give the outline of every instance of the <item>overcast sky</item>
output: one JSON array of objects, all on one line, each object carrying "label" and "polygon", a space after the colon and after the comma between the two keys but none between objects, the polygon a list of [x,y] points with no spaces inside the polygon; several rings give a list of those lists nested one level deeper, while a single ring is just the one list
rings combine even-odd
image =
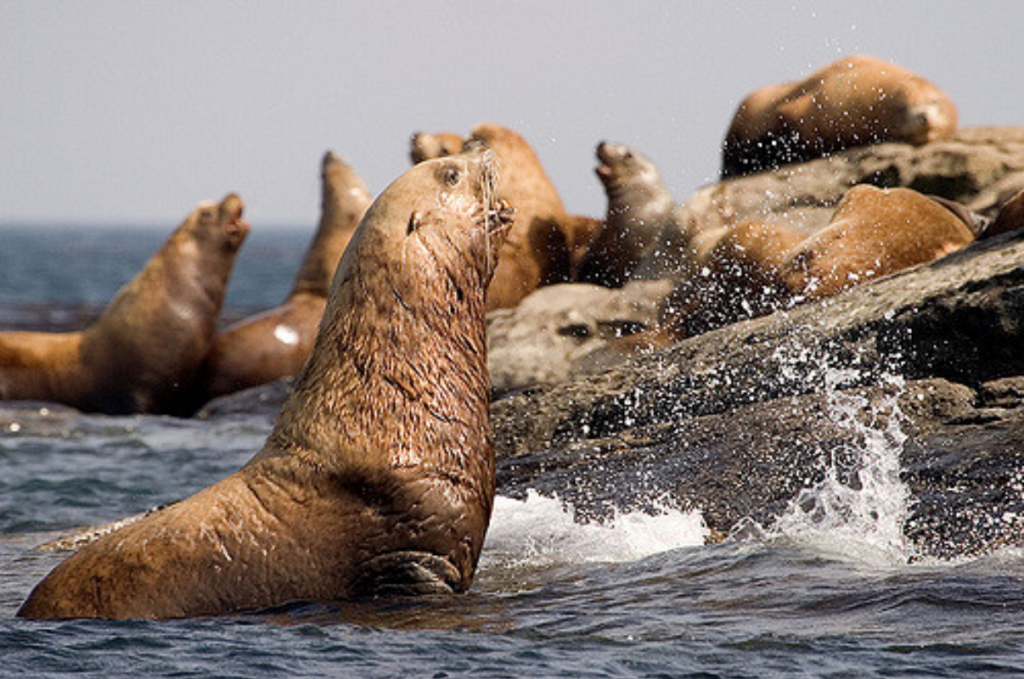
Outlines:
[{"label": "overcast sky", "polygon": [[606,199],[593,173],[595,144],[603,139],[625,142],[654,159],[679,201],[718,174],[720,140],[741,98],[762,85],[794,79],[840,56],[861,52],[892,60],[920,73],[948,92],[959,107],[961,125],[1024,124],[1024,1],[839,2],[615,2],[595,1],[353,2],[99,1],[0,0],[0,225],[26,221],[174,225],[199,200],[239,191],[254,227],[284,225],[311,230],[319,212],[319,158],[328,147],[348,158],[375,194],[408,167],[408,138],[415,130],[467,132],[477,121],[490,120],[516,128],[534,145],[571,212],[603,215]]}]

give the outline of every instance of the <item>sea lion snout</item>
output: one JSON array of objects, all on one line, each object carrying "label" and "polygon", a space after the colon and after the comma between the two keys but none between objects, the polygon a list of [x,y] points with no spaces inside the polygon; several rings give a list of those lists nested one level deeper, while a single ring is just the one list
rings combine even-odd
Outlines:
[{"label": "sea lion snout", "polygon": [[219,221],[223,226],[230,245],[234,247],[239,247],[249,233],[250,227],[249,223],[242,218],[244,210],[244,204],[241,198],[236,194],[232,193],[227,195],[220,204],[218,210]]}]

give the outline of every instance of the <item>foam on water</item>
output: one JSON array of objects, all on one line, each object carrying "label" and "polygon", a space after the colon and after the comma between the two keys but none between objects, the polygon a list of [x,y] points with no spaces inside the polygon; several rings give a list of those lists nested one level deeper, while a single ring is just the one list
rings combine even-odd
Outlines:
[{"label": "foam on water", "polygon": [[824,373],[829,411],[834,422],[854,435],[851,444],[821,451],[827,462],[825,478],[816,485],[800,493],[768,532],[772,537],[791,540],[824,555],[878,567],[906,564],[913,555],[913,548],[906,538],[903,529],[908,510],[909,491],[900,479],[900,455],[907,436],[902,430],[902,414],[897,403],[904,384],[902,377],[892,376],[885,378],[886,394],[873,401],[858,392],[841,390],[846,385],[855,384],[860,376],[856,369],[825,368]]},{"label": "foam on water", "polygon": [[573,511],[559,500],[530,491],[524,501],[501,496],[497,497],[483,553],[485,562],[496,563],[507,568],[527,565],[532,568],[583,563],[612,563],[632,561],[676,548],[703,545],[709,531],[699,511],[682,512],[674,509],[665,508],[655,514],[640,512],[615,513],[609,520],[599,523],[578,523],[574,520]]}]

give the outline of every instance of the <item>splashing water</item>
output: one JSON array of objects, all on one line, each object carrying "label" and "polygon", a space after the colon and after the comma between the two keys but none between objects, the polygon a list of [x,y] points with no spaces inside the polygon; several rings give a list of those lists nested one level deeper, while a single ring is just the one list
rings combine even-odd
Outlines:
[{"label": "splashing water", "polygon": [[905,564],[912,555],[912,548],[902,531],[908,510],[909,491],[900,479],[900,455],[907,436],[901,429],[902,417],[898,401],[904,382],[900,376],[883,377],[884,395],[873,401],[862,394],[842,389],[843,385],[855,384],[861,376],[857,369],[836,369],[826,367],[823,372],[828,410],[833,421],[853,434],[851,443],[820,451],[827,459],[826,477],[815,486],[800,493],[772,527],[770,534],[774,537],[785,537],[829,555],[877,566]]},{"label": "splashing water", "polygon": [[665,507],[656,514],[640,512],[617,512],[606,522],[585,524],[575,523],[572,509],[556,498],[545,497],[531,490],[523,501],[497,496],[483,555],[484,562],[511,569],[522,567],[538,568],[579,563],[614,563],[638,560],[654,554],[682,547],[702,546],[709,532],[699,511],[683,512]]}]

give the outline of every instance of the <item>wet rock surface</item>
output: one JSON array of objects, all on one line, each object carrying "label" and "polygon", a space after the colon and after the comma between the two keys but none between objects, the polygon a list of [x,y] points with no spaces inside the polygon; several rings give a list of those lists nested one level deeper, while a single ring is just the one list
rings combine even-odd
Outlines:
[{"label": "wet rock surface", "polygon": [[816,511],[797,502],[802,492],[830,476],[854,490],[862,482],[863,450],[880,447],[899,457],[899,475],[911,495],[904,530],[921,555],[949,556],[982,552],[1001,545],[1024,543],[1024,402],[1024,233],[978,243],[952,256],[858,288],[832,299],[714,331],[590,378],[497,401],[492,407],[502,492],[523,493],[528,487],[556,494],[585,514],[601,515],[614,508],[649,506],[654,502],[701,509],[714,533],[725,536],[749,519],[766,526],[785,511]]}]

